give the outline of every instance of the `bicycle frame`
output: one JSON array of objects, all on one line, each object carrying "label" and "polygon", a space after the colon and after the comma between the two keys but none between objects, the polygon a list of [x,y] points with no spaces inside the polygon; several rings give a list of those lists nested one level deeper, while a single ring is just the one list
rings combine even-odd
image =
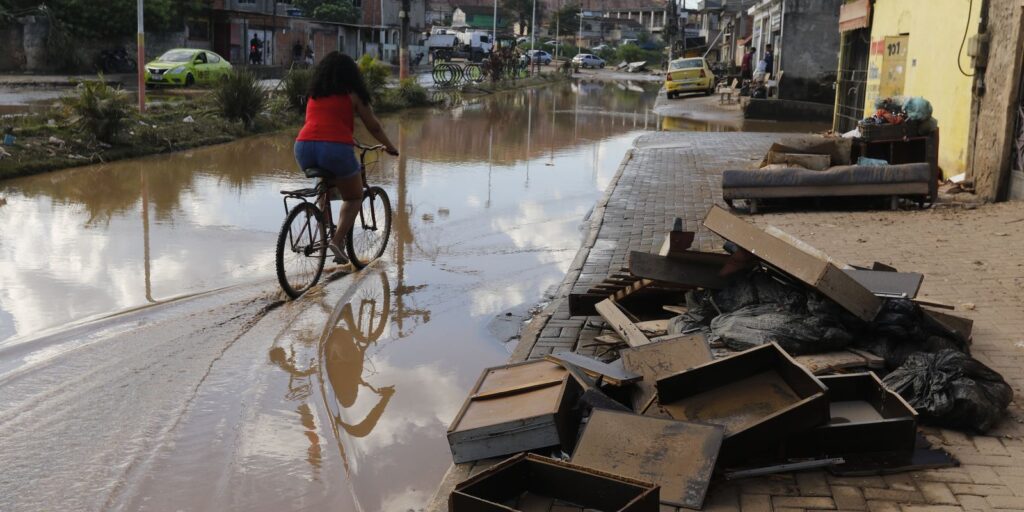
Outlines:
[{"label": "bicycle frame", "polygon": [[[316,197],[317,201],[313,204],[326,215],[328,238],[332,237],[337,227],[334,221],[330,206],[330,188],[326,186],[325,180],[320,178],[313,189],[300,189],[284,195],[283,204],[286,216],[291,209],[288,200],[295,200],[308,203],[308,197]],[[366,174],[366,156],[370,151],[381,151],[385,147],[381,145],[370,146],[362,144],[357,141],[352,145],[359,151],[360,171],[364,194],[370,189]],[[373,207],[373,198],[371,195],[370,223],[366,223],[366,214],[361,206],[358,219],[364,230],[377,231],[376,213]],[[295,244],[289,233],[289,241],[293,251],[296,251]],[[301,233],[306,229],[311,229],[308,222]]]}]

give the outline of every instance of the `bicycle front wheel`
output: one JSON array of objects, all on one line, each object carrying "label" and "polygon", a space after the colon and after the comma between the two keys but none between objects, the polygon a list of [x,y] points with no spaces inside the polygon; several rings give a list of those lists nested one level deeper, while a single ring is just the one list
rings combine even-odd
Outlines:
[{"label": "bicycle front wheel", "polygon": [[385,191],[379,187],[369,187],[364,193],[360,211],[351,229],[346,238],[346,246],[349,257],[353,265],[357,268],[361,268],[383,255],[389,240],[392,218],[392,212],[389,199]]},{"label": "bicycle front wheel", "polygon": [[286,217],[278,237],[276,249],[276,268],[280,286],[293,300],[316,284],[321,276],[325,261],[328,241],[321,211],[311,203],[303,202],[294,207]]}]

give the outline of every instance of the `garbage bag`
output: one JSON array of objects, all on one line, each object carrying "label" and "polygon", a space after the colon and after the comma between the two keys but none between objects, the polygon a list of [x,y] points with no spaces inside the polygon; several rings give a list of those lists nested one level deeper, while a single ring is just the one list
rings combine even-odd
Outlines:
[{"label": "garbage bag", "polygon": [[923,421],[946,427],[972,429],[983,434],[998,422],[1013,397],[1012,389],[999,374],[971,357],[956,350],[947,349],[934,353],[919,352],[910,355],[903,365],[884,378],[883,383],[890,389],[898,393],[919,412]]},{"label": "garbage bag", "polygon": [[743,307],[733,312],[717,316],[710,324],[711,334],[709,341],[722,341],[732,350],[743,350],[775,341],[791,355],[797,355],[838,350],[850,344],[854,337],[840,325],[832,323],[829,316],[795,312],[775,304],[760,304]]},{"label": "garbage bag", "polygon": [[926,121],[932,117],[933,107],[929,101],[922,97],[913,97],[904,101],[903,108],[909,119],[913,121]]}]

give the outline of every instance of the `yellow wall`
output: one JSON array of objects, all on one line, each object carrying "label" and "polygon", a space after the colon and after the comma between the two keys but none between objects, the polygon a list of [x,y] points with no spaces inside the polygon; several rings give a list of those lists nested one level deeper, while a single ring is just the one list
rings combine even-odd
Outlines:
[{"label": "yellow wall", "polygon": [[[967,20],[968,0],[875,0],[873,9],[871,35],[872,47],[869,61],[865,118],[875,111],[874,105],[878,95],[887,37],[908,34],[903,96],[921,96],[931,101],[940,129],[939,164],[947,178],[965,171],[972,98],[971,88],[972,80],[961,73],[957,65],[957,57]],[[967,38],[976,34],[981,1],[975,0]],[[973,73],[965,44],[960,60],[965,71]]]}]

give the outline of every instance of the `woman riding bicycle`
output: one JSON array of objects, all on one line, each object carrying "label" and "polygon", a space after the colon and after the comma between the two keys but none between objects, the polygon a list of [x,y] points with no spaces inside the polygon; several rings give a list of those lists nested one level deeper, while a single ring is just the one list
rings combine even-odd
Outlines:
[{"label": "woman riding bicycle", "polygon": [[[315,68],[307,97],[305,124],[297,136],[294,150],[296,159],[302,169],[321,168],[332,175],[324,180],[328,186],[337,190],[342,198],[338,224],[329,245],[336,263],[345,264],[349,262],[342,249],[344,237],[350,231],[359,212],[363,194],[363,185],[359,162],[353,148],[354,117],[357,113],[371,135],[384,145],[389,154],[398,155],[398,151],[384,132],[370,105],[371,99],[357,64],[347,55],[334,51],[327,55]],[[330,207],[328,203],[319,206],[325,210]]]}]

